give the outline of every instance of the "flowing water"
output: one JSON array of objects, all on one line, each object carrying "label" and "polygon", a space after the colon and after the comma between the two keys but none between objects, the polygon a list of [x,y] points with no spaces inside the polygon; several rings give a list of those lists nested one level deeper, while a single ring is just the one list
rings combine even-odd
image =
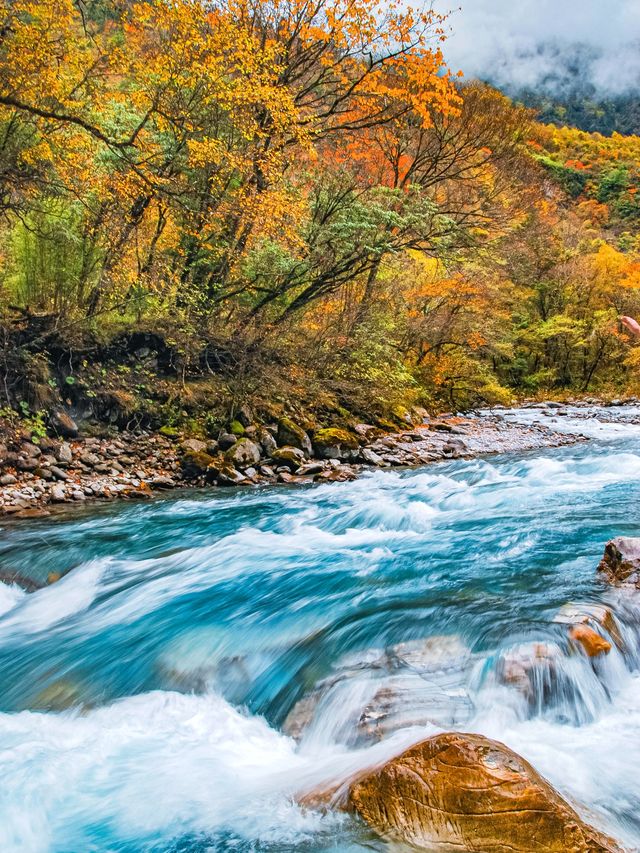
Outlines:
[{"label": "flowing water", "polygon": [[[67,573],[59,582],[31,594],[0,584],[0,851],[33,853],[255,851],[279,853],[380,850],[385,847],[351,817],[300,808],[294,795],[330,784],[441,729],[457,728],[497,737],[523,755],[591,820],[632,848],[640,843],[640,681],[636,606],[632,596],[617,598],[597,579],[595,570],[607,538],[640,532],[640,410],[619,409],[615,425],[563,415],[553,419],[565,430],[588,432],[594,440],[570,448],[447,463],[414,470],[372,472],[349,484],[190,493],[143,505],[114,505],[36,522],[5,523],[0,542],[0,568],[43,580],[49,572]],[[608,600],[618,619],[611,654],[593,661],[569,645],[563,607],[570,601],[580,610]],[[523,409],[504,417],[532,421],[542,413]]]}]

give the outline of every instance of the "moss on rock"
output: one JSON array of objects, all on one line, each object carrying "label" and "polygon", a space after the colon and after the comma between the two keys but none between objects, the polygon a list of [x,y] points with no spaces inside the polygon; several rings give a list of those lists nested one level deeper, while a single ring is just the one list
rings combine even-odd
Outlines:
[{"label": "moss on rock", "polygon": [[350,451],[358,449],[359,443],[356,436],[344,429],[331,427],[318,430],[314,433],[313,440],[313,447],[315,454],[321,458],[330,458],[339,459],[349,454]]},{"label": "moss on rock", "polygon": [[278,433],[277,438],[278,444],[282,447],[295,447],[301,449],[306,455],[310,455],[312,451],[312,446],[308,435],[305,430],[289,418],[281,418],[278,423]]},{"label": "moss on rock", "polygon": [[214,462],[214,458],[204,451],[197,451],[189,450],[182,456],[181,464],[184,478],[188,480],[196,479],[206,473],[210,465]]}]

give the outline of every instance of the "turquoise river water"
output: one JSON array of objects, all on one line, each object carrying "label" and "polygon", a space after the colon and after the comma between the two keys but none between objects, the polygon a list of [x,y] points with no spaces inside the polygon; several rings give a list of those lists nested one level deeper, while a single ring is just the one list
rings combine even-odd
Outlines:
[{"label": "turquoise river water", "polygon": [[[187,493],[147,504],[121,504],[43,520],[5,523],[0,540],[0,568],[43,580],[49,572],[68,572],[60,581],[31,594],[0,584],[0,850],[4,853],[137,853],[229,851],[265,853],[384,850],[385,846],[350,817],[298,807],[295,795],[340,779],[443,728],[477,731],[502,740],[532,762],[589,819],[632,849],[640,843],[640,674],[634,598],[617,599],[595,576],[605,542],[614,535],[640,535],[640,425],[640,410],[624,410],[616,424],[557,417],[563,429],[589,432],[593,441],[567,448],[442,464],[406,471],[375,471],[346,484]],[[605,602],[613,606],[625,644],[595,664],[567,646],[567,626],[556,618],[564,604]],[[505,416],[530,421],[541,413],[525,410]],[[506,677],[516,663],[531,682]]]}]

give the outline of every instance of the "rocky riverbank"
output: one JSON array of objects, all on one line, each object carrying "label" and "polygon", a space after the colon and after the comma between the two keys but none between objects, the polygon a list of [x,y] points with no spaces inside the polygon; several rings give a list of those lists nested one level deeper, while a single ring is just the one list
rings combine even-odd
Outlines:
[{"label": "rocky riverbank", "polygon": [[5,435],[0,447],[0,514],[23,518],[46,515],[60,505],[117,499],[144,500],[161,491],[189,487],[331,482],[355,479],[365,468],[423,465],[443,460],[566,445],[580,439],[538,424],[524,425],[506,422],[499,412],[481,417],[444,415],[434,420],[422,415],[423,423],[401,432],[386,433],[369,424],[357,424],[350,430],[331,428],[308,432],[287,417],[274,424],[254,425],[250,414],[242,411],[239,419],[213,441],[182,436],[123,431],[114,437],[83,436],[71,420],[60,419],[54,435],[37,437],[20,429]]}]

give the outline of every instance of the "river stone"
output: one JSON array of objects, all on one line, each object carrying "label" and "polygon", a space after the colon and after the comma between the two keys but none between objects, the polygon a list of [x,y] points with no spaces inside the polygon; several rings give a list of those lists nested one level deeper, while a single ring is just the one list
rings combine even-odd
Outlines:
[{"label": "river stone", "polygon": [[277,448],[277,443],[271,432],[262,426],[257,432],[257,438],[266,456],[271,456]]},{"label": "river stone", "polygon": [[225,433],[221,433],[218,439],[218,445],[220,450],[225,451],[232,447],[237,441],[237,437],[233,434],[224,432]]},{"label": "river stone", "polygon": [[62,481],[66,481],[70,479],[69,475],[64,471],[56,466],[50,466],[50,471],[53,476],[58,480]]},{"label": "river stone", "polygon": [[67,498],[66,491],[64,487],[60,485],[56,485],[51,487],[50,492],[50,498],[52,502],[65,502]]},{"label": "river stone", "polygon": [[192,451],[196,453],[203,452],[207,452],[207,443],[201,440],[193,438],[189,438],[182,442],[182,448],[186,451]]},{"label": "river stone", "polygon": [[623,853],[616,842],[585,823],[574,810],[531,765],[503,744],[478,735],[447,732],[425,740],[391,761],[356,780],[349,789],[349,805],[384,839],[409,844],[421,850],[462,850],[474,853]]},{"label": "river stone", "polygon": [[11,585],[16,585],[26,592],[29,593],[35,592],[43,587],[42,583],[13,571],[9,570],[0,571],[0,583]]},{"label": "river stone", "polygon": [[73,456],[71,446],[67,442],[63,442],[58,449],[56,455],[58,462],[65,464],[69,464],[73,461]]},{"label": "river stone", "polygon": [[277,465],[288,467],[291,471],[297,471],[301,466],[306,458],[303,451],[296,447],[285,446],[274,451],[271,456],[273,462]]},{"label": "river stone", "polygon": [[619,626],[611,608],[602,604],[587,602],[570,602],[562,606],[552,621],[571,626],[578,626],[585,625],[596,630],[601,629],[606,633],[620,650],[624,650],[625,646]]},{"label": "river stone", "polygon": [[209,467],[207,474],[207,480],[217,482],[218,485],[225,486],[239,485],[247,482],[247,477],[227,461],[220,462],[216,460]]},{"label": "river stone", "polygon": [[282,418],[278,424],[277,443],[282,448],[291,447],[301,449],[306,457],[310,457],[312,453],[312,447],[310,439],[307,433],[299,426],[289,418]]},{"label": "river stone", "polygon": [[241,438],[229,449],[225,452],[225,460],[230,465],[238,469],[243,470],[259,463],[261,456],[261,451],[259,446],[248,438]]},{"label": "river stone", "polygon": [[615,585],[634,586],[640,590],[640,538],[626,537],[618,537],[609,541],[605,547],[604,555],[598,567],[598,572],[608,583]]},{"label": "river stone", "polygon": [[381,467],[385,466],[385,462],[381,456],[371,449],[365,447],[360,450],[360,459],[366,464]]},{"label": "river stone", "polygon": [[22,444],[20,449],[27,457],[36,458],[41,455],[41,449],[32,443],[27,442]]},{"label": "river stone", "polygon": [[315,431],[313,439],[313,450],[318,457],[324,459],[341,459],[349,455],[349,451],[357,449],[359,445],[358,440],[351,434],[345,430],[337,428],[327,428]]},{"label": "river stone", "polygon": [[548,642],[534,642],[521,644],[501,652],[496,662],[495,673],[498,683],[517,689],[529,703],[535,704],[549,697],[557,687],[558,676],[562,668],[560,662],[563,656],[562,651],[557,644]]},{"label": "river stone", "polygon": [[100,459],[95,453],[87,452],[83,452],[79,458],[80,462],[88,467],[94,468],[100,464]]},{"label": "river stone", "polygon": [[85,705],[85,691],[84,686],[68,678],[62,678],[53,682],[38,693],[30,703],[30,708],[37,711],[60,712],[70,708]]},{"label": "river stone", "polygon": [[295,704],[284,722],[284,733],[296,738],[312,735],[314,726],[320,725],[327,736],[327,720],[331,721],[331,739],[351,747],[358,747],[384,739],[395,732],[409,727],[433,724],[443,728],[459,727],[467,722],[473,709],[467,686],[473,662],[469,649],[456,635],[432,637],[398,644],[384,649],[371,649],[350,654],[337,662],[332,673],[317,683],[313,690]]},{"label": "river stone", "polygon": [[572,627],[569,634],[570,639],[581,646],[587,655],[591,658],[610,653],[612,647],[611,643],[602,637],[594,630],[587,625],[577,625]]},{"label": "river stone", "polygon": [[181,462],[183,477],[187,480],[196,479],[206,473],[210,465],[214,462],[214,458],[202,451],[198,451],[188,450],[184,455]]}]

